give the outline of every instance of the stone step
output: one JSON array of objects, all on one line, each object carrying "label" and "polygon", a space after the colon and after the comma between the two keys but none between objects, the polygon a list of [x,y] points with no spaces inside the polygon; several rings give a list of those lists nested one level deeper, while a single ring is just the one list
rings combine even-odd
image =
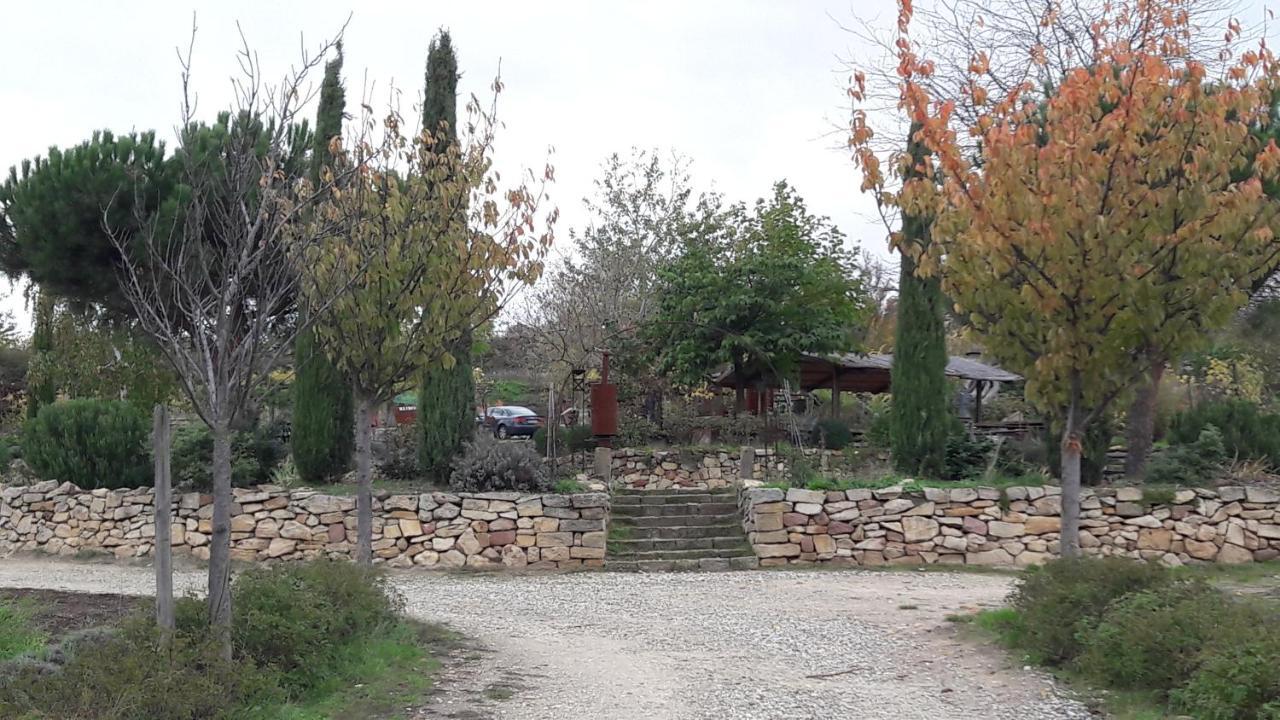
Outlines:
[{"label": "stone step", "polygon": [[615,492],[610,502],[614,507],[714,502],[737,503],[737,494],[732,492],[685,491],[675,492],[635,492],[631,493]]},{"label": "stone step", "polygon": [[758,568],[758,559],[753,556],[744,557],[671,560],[620,560],[610,559],[606,561],[605,569],[609,571],[630,572],[708,571],[745,570]]},{"label": "stone step", "polygon": [[727,515],[736,513],[738,509],[737,503],[713,502],[630,506],[624,506],[614,505],[611,510],[614,517],[663,517],[710,515]]},{"label": "stone step", "polygon": [[619,527],[626,527],[626,539],[636,540],[719,537],[736,536],[743,537],[743,532],[740,522],[734,522],[716,525],[701,525],[697,526],[681,525],[674,525],[651,527],[641,527],[627,526],[624,522],[614,521]]},{"label": "stone step", "polygon": [[725,558],[754,556],[752,549],[743,541],[739,547],[727,548],[640,551],[621,553],[609,552],[606,564],[614,559],[642,561],[647,560],[679,560],[686,559],[697,560],[711,558]]},{"label": "stone step", "polygon": [[615,513],[612,520],[620,526],[637,528],[656,527],[694,526],[723,525],[736,523],[740,525],[742,519],[736,514],[667,516],[644,515],[640,516],[621,516]]},{"label": "stone step", "polygon": [[609,552],[621,555],[638,552],[711,549],[739,549],[747,545],[745,537],[740,533],[736,535],[690,538],[657,538],[616,540],[609,542]]}]

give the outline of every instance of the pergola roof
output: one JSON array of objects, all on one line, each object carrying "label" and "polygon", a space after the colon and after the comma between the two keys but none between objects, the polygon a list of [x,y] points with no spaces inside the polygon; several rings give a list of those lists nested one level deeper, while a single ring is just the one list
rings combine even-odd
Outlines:
[{"label": "pergola roof", "polygon": [[[841,391],[873,393],[889,392],[893,358],[892,354],[868,354],[845,353],[828,356],[803,355],[800,362],[798,389],[806,391],[838,387]],[[948,359],[946,370],[947,377],[990,382],[1012,382],[1022,380],[1021,376],[998,367],[966,357],[953,356]],[[714,384],[725,387],[736,387],[737,379],[731,367],[713,378]],[[745,379],[748,386],[753,385],[758,378],[752,376]],[[780,384],[775,381],[769,384],[777,388]]]}]

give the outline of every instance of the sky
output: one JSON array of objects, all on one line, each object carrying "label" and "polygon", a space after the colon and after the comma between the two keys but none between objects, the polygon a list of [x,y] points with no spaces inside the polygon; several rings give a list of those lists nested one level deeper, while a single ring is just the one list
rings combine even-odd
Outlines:
[{"label": "sky", "polygon": [[[500,66],[505,89],[498,110],[504,126],[496,150],[496,164],[508,177],[522,168],[542,168],[549,150],[557,172],[551,198],[561,212],[559,251],[567,249],[569,230],[587,221],[582,203],[607,156],[637,148],[679,152],[690,160],[695,189],[721,192],[729,202],[752,202],[782,178],[795,186],[816,214],[829,216],[844,232],[849,242],[893,263],[872,199],[858,191],[859,177],[844,147],[850,59],[863,68],[885,59],[843,28],[861,21],[891,29],[896,16],[896,0],[620,0],[520,2],[418,0],[414,2],[314,0],[305,3],[234,0],[200,3],[171,0],[66,0],[34,2],[9,1],[0,26],[0,172],[55,145],[74,145],[99,128],[122,132],[153,129],[171,139],[182,99],[177,46],[187,47],[196,20],[193,87],[207,117],[229,104],[241,28],[269,77],[280,77],[299,58],[301,46],[314,47],[346,24],[344,39],[348,110],[371,84],[381,102],[392,85],[411,103],[420,96],[428,42],[440,27],[451,31],[461,68],[460,96],[486,93]],[[20,290],[15,288],[0,303],[27,323]],[[1263,0],[1238,0],[1246,14],[1258,15]]]},{"label": "sky", "polygon": [[[888,257],[883,231],[867,198],[859,194],[857,174],[842,146],[848,114],[846,60],[861,53],[855,38],[841,28],[856,16],[893,21],[894,0],[633,2],[362,2],[216,2],[65,0],[6,3],[0,48],[1,170],[46,151],[50,145],[75,145],[99,128],[122,132],[153,129],[171,139],[179,114],[181,69],[174,49],[188,43],[195,11],[194,87],[204,112],[211,116],[231,101],[229,77],[236,71],[237,21],[269,77],[280,77],[307,47],[335,34],[350,17],[344,36],[348,112],[371,83],[378,99],[394,84],[410,103],[420,96],[428,42],[441,26],[451,32],[461,67],[460,96],[486,93],[500,66],[504,87],[498,111],[504,126],[496,150],[497,164],[507,175],[524,167],[541,168],[549,152],[557,173],[551,199],[562,213],[556,232],[563,251],[570,229],[586,223],[582,202],[609,153],[628,153],[632,147],[678,152],[690,159],[695,188],[722,192],[728,200],[752,202],[782,178],[795,185],[815,214],[830,216],[850,240]],[[26,318],[20,291],[14,288],[0,306]]]}]

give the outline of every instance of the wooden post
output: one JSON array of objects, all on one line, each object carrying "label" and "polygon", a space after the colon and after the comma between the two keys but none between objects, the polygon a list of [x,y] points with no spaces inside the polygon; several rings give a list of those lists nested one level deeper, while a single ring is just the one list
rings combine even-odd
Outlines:
[{"label": "wooden post", "polygon": [[978,379],[975,383],[974,401],[973,422],[975,429],[981,421],[982,407],[982,397],[984,390],[985,381]]},{"label": "wooden post", "polygon": [[839,417],[841,402],[838,370],[837,366],[833,363],[832,368],[832,410],[831,414],[833,420]]},{"label": "wooden post", "polygon": [[153,414],[153,436],[155,492],[154,497],[156,600],[156,618],[158,626],[165,630],[174,630],[175,624],[172,567],[170,449],[171,434],[168,407],[162,404],[156,404]]}]

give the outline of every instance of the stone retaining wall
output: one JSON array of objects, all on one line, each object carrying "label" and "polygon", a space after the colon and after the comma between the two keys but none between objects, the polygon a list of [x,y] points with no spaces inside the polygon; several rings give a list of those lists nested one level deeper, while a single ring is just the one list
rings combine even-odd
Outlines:
[{"label": "stone retaining wall", "polygon": [[[638,490],[696,489],[707,490],[723,489],[739,484],[741,450],[687,449],[662,450],[623,448],[613,450],[611,473],[614,487]],[[769,447],[768,449],[755,449],[751,480],[758,483],[770,477],[779,478],[787,474],[787,463]],[[840,453],[810,449],[805,451],[823,469]]]},{"label": "stone retaining wall", "polygon": [[[376,561],[395,567],[491,567],[559,569],[604,566],[608,496],[599,493],[527,495],[517,493],[391,495],[374,501],[373,546]],[[151,555],[154,543],[154,498],[151,488],[84,491],[69,483],[47,481],[28,486],[0,487],[0,553],[39,552],[66,556],[105,551],[123,559]],[[262,485],[251,489],[236,489],[231,522],[232,558],[244,561],[288,560],[353,555],[356,538],[355,499]],[[213,497],[195,493],[178,495],[173,502],[172,545],[176,551],[208,559]]]},{"label": "stone retaining wall", "polygon": [[[740,496],[745,528],[762,566],[822,562],[871,566],[926,564],[1029,565],[1041,563],[1058,554],[1061,503],[1060,488],[1055,486],[931,489],[908,493],[899,488],[823,491],[763,488],[745,489]],[[1080,541],[1085,554],[1138,558],[1173,565],[1206,562],[1233,564],[1280,558],[1280,494],[1264,488],[1223,487],[1216,490],[1180,490],[1167,505],[1144,502],[1141,488],[1083,490]]]}]

